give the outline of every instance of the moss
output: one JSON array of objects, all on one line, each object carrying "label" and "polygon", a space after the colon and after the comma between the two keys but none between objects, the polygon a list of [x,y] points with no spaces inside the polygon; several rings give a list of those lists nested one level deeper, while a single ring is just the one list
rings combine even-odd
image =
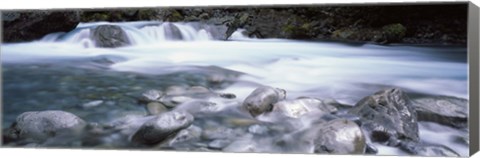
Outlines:
[{"label": "moss", "polygon": [[182,14],[176,10],[172,10],[172,11],[169,17],[168,16],[168,21],[170,21],[174,22],[183,20],[184,18]]},{"label": "moss", "polygon": [[401,41],[406,34],[407,30],[402,24],[397,23],[395,24],[391,24],[383,26],[382,29],[386,38],[388,41],[389,42],[396,42]]},{"label": "moss", "polygon": [[155,16],[157,13],[157,11],[153,9],[140,9],[142,10],[138,10],[138,15],[137,15],[139,19],[144,20],[152,20],[152,17],[156,17]]}]

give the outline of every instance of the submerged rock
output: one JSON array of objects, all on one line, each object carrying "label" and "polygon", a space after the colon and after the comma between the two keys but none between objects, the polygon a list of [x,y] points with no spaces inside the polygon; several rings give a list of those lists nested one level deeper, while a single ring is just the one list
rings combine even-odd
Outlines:
[{"label": "submerged rock", "polygon": [[126,33],[120,26],[112,25],[101,25],[96,27],[93,31],[91,36],[97,47],[103,47],[112,48],[130,45],[131,43]]},{"label": "submerged rock", "polygon": [[405,144],[401,144],[400,148],[414,155],[421,156],[433,156],[437,157],[441,156],[448,157],[459,157],[460,155],[453,150],[443,145],[432,144],[420,143],[403,143]]},{"label": "submerged rock", "polygon": [[279,111],[287,116],[295,118],[301,117],[303,115],[310,112],[316,112],[320,114],[332,113],[333,112],[337,111],[337,108],[333,106],[327,104],[323,104],[321,100],[313,98],[298,98],[300,99],[290,100],[286,100],[280,101],[274,104],[273,107],[273,111]]},{"label": "submerged rock", "polygon": [[388,89],[386,90],[380,91],[371,96],[366,97],[357,103],[354,108],[350,109],[348,113],[354,114],[360,117],[361,127],[366,130],[372,139],[372,141],[381,142],[385,142],[391,146],[396,146],[401,141],[410,141],[419,142],[419,132],[416,114],[414,107],[411,101],[405,93],[398,89]]},{"label": "submerged rock", "polygon": [[357,124],[352,121],[347,120],[343,119],[337,119],[325,123],[319,124],[308,130],[303,139],[313,141],[314,148],[314,152],[317,153],[345,154],[364,154],[366,150],[366,139],[361,129]]},{"label": "submerged rock", "polygon": [[145,145],[154,145],[160,143],[170,137],[175,136],[177,132],[190,126],[194,119],[192,115],[188,113],[176,112],[167,112],[156,116],[153,118],[145,122],[132,137],[131,140],[132,142]]},{"label": "submerged rock", "polygon": [[429,97],[417,99],[414,100],[416,112],[417,112],[417,116],[419,121],[427,121],[434,122],[454,127],[459,128],[465,128],[469,125],[467,124],[468,114],[468,100],[459,98],[443,96],[438,96],[436,97]]},{"label": "submerged rock", "polygon": [[159,114],[163,112],[167,112],[168,110],[163,104],[156,102],[151,102],[146,105],[147,112],[151,115],[154,115]]},{"label": "submerged rock", "polygon": [[274,104],[286,98],[286,91],[282,89],[265,86],[256,89],[248,96],[246,98],[243,103],[243,105],[249,112],[254,117],[259,115],[265,112],[270,112],[273,108],[273,104]]},{"label": "submerged rock", "polygon": [[152,102],[157,101],[163,96],[163,92],[162,91],[151,89],[153,90],[149,90],[143,93],[142,92],[142,96],[141,100],[147,102]]},{"label": "submerged rock", "polygon": [[235,94],[223,93],[218,93],[201,86],[194,86],[187,88],[185,88],[177,86],[170,86],[166,91],[165,95],[164,95],[158,99],[157,100],[166,106],[170,108],[176,107],[177,106],[181,104],[193,101],[199,101],[197,100],[204,101],[213,98],[227,99],[231,99],[235,98]]},{"label": "submerged rock", "polygon": [[68,112],[51,110],[52,111],[42,111],[26,112],[19,115],[9,131],[9,137],[20,139],[27,139],[35,141],[44,141],[49,138],[61,136],[76,136],[82,133],[87,124],[85,121],[73,114]]}]

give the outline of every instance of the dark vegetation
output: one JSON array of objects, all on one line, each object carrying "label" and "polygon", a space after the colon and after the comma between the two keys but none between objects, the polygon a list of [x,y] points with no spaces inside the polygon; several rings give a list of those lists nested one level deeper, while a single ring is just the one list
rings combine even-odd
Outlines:
[{"label": "dark vegetation", "polygon": [[258,6],[214,7],[156,8],[125,8],[97,10],[65,10],[6,11],[2,12],[3,32],[3,42],[17,42],[35,40],[49,33],[71,31],[79,22],[108,21],[114,22],[125,21],[154,20],[176,22],[185,22],[198,21],[216,25],[226,25],[230,28],[226,33],[227,37],[238,28],[243,28],[247,30],[247,34],[259,38],[280,38],[310,40],[331,40],[350,41],[373,42],[381,44],[396,43],[427,44],[456,44],[465,45],[467,37],[467,3],[440,3],[436,4],[394,5],[384,5],[316,6]]}]

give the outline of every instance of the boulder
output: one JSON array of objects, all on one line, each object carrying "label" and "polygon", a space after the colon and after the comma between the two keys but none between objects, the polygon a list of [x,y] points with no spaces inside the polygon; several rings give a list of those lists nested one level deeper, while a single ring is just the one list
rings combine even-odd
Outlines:
[{"label": "boulder", "polygon": [[467,124],[468,116],[468,100],[454,97],[440,96],[434,97],[428,97],[416,99],[414,101],[415,108],[417,113],[418,121],[426,121],[433,122],[458,128],[465,128],[469,125]]},{"label": "boulder", "polygon": [[147,121],[138,129],[132,137],[131,140],[133,143],[145,145],[155,145],[162,142],[168,138],[174,137],[179,131],[188,127],[191,125],[194,119],[192,115],[188,113],[176,112],[168,112],[166,113],[162,113]]},{"label": "boulder", "polygon": [[243,107],[245,107],[249,112],[254,117],[259,115],[265,112],[270,112],[273,108],[273,104],[274,104],[286,98],[286,91],[282,89],[265,86],[256,89],[248,96],[246,98],[243,103]]},{"label": "boulder", "polygon": [[97,47],[114,48],[116,47],[127,46],[131,44],[131,42],[128,37],[126,33],[120,26],[112,25],[100,25],[93,29],[91,36],[94,42]]},{"label": "boulder", "polygon": [[53,137],[62,136],[79,136],[83,131],[87,124],[84,120],[71,113],[63,111],[50,110],[48,111],[38,111],[26,112],[19,115],[9,131],[9,138],[26,139],[31,140],[37,142],[41,142]]},{"label": "boulder", "polygon": [[401,141],[408,141],[419,142],[419,130],[417,122],[417,116],[412,102],[406,94],[399,89],[394,88],[380,91],[371,96],[366,97],[359,101],[353,108],[348,111],[350,114],[354,114],[360,117],[361,127],[367,131],[372,141],[379,142],[384,142],[388,145],[395,146]]}]

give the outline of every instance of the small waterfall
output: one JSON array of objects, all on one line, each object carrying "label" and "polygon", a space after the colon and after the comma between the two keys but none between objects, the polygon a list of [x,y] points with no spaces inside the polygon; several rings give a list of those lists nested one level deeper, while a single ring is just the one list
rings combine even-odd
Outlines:
[{"label": "small waterfall", "polygon": [[[222,25],[211,25],[195,22],[186,23],[180,22],[148,22],[127,22],[111,23],[107,22],[87,23],[82,23],[77,26],[77,28],[67,33],[53,33],[45,36],[39,41],[46,42],[61,42],[84,45],[86,48],[95,46],[91,36],[95,27],[102,25],[113,25],[120,26],[125,33],[132,45],[150,44],[154,44],[169,41],[203,41],[224,40],[227,27]],[[248,37],[242,35],[239,29],[233,39],[248,39]]]}]

